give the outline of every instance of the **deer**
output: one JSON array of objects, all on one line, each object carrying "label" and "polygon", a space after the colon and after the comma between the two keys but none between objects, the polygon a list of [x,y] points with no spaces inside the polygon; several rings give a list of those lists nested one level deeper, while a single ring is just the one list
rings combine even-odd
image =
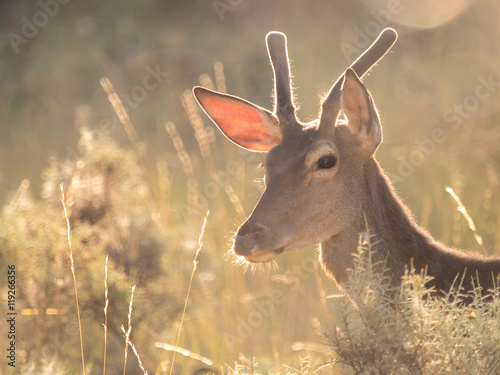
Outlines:
[{"label": "deer", "polygon": [[228,139],[245,149],[266,154],[263,162],[265,190],[249,217],[238,229],[233,240],[232,251],[250,263],[271,262],[279,255],[319,244],[319,258],[324,272],[341,286],[349,280],[349,270],[353,269],[360,236],[367,228],[375,238],[373,257],[374,261],[383,262],[390,278],[390,284],[397,288],[409,266],[430,276],[429,288],[445,293],[457,287],[457,279],[461,281],[460,291],[469,292],[479,286],[486,291],[497,285],[500,272],[500,258],[491,257],[446,246],[433,238],[428,231],[418,225],[411,212],[399,198],[392,183],[375,158],[375,153],[382,141],[382,130],[380,118],[371,95],[360,80],[389,50],[399,37],[394,29],[387,28],[337,80],[323,99],[317,120],[303,124],[297,117],[291,81],[286,35],[280,32],[270,32],[266,37],[267,48],[274,74],[274,110],[270,111],[241,98],[200,87],[193,87],[193,93],[200,106]]}]

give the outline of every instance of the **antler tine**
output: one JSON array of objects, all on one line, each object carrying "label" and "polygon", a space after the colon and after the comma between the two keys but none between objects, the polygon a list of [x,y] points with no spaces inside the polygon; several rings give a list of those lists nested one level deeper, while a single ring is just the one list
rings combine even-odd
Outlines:
[{"label": "antler tine", "polygon": [[270,59],[273,67],[274,75],[274,83],[275,105],[274,112],[280,121],[281,126],[288,123],[288,121],[281,121],[288,119],[295,119],[295,113],[296,109],[293,103],[291,83],[290,80],[290,68],[287,50],[287,42],[285,34],[278,32],[269,32],[266,37],[266,42]]},{"label": "antler tine", "polygon": [[[391,28],[386,28],[381,32],[379,36],[367,50],[350,66],[360,78],[368,72],[373,65],[374,65],[386,54],[396,41],[398,36],[397,32]],[[340,104],[341,88],[344,77],[343,73],[333,86],[322,104],[322,108],[320,124],[329,123],[336,120],[340,111]]]}]

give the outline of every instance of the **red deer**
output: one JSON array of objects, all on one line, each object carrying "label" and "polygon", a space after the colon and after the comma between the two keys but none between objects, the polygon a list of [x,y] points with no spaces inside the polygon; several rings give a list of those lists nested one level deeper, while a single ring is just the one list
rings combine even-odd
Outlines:
[{"label": "red deer", "polygon": [[[296,116],[296,109],[293,99],[285,35],[278,32],[270,32],[266,38],[268,51],[274,72],[275,106],[272,112],[240,98],[199,87],[194,88],[194,94],[202,108],[228,138],[238,145],[251,151],[266,152],[264,164],[266,189],[250,216],[239,228],[234,238],[233,250],[236,255],[244,257],[248,262],[270,262],[280,254],[320,243],[320,259],[324,270],[340,284],[348,280],[348,270],[353,268],[360,233],[365,232],[367,225],[374,238],[374,261],[384,261],[394,286],[400,285],[406,267],[412,265],[418,271],[426,268],[428,276],[433,278],[431,284],[439,290],[446,291],[463,277],[463,289],[470,290],[479,282],[485,291],[492,287],[500,272],[500,260],[448,247],[432,238],[428,232],[417,225],[409,210],[398,197],[390,181],[373,156],[382,140],[382,130],[378,113],[371,96],[359,79],[387,52],[397,39],[397,33],[392,29],[384,29],[378,38],[338,79],[323,101],[318,119],[308,123],[301,123]],[[341,110],[347,120],[338,117]]]}]

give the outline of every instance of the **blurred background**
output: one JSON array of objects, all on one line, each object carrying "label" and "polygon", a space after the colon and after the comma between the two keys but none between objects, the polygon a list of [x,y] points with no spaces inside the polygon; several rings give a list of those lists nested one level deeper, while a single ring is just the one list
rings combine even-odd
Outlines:
[{"label": "blurred background", "polygon": [[[169,373],[173,352],[161,344],[175,345],[199,236],[206,211],[210,210],[179,344],[188,351],[176,357],[174,372],[185,373],[211,368],[252,372],[258,365],[262,372],[301,371],[303,365],[318,366],[330,360],[317,327],[334,327],[327,309],[339,292],[335,283],[324,276],[314,248],[280,257],[276,265],[245,271],[245,266],[235,266],[229,251],[232,234],[253,208],[263,188],[262,155],[244,152],[225,139],[195,104],[190,89],[200,84],[239,96],[271,109],[272,72],[263,38],[271,30],[286,32],[300,119],[312,121],[319,109],[319,98],[386,26],[396,28],[400,40],[364,81],[373,96],[382,120],[385,139],[376,156],[419,222],[437,238],[451,245],[491,254],[500,253],[499,189],[500,157],[500,47],[499,4],[493,1],[445,0],[440,2],[399,0],[313,1],[216,0],[200,1],[94,1],[44,0],[4,2],[0,5],[0,203],[3,207],[0,222],[0,278],[6,280],[4,264],[16,264],[18,326],[17,363],[24,373],[77,373],[81,367],[78,325],[60,188],[63,182],[71,225],[87,372],[102,372],[104,355],[105,258],[109,255],[107,283],[109,291],[107,358],[106,370],[108,374],[123,373],[124,338],[119,326],[127,326],[131,287],[135,285],[131,338],[150,373]],[[477,226],[476,238],[444,187],[453,187]],[[121,124],[104,88],[118,96],[131,121]],[[142,373],[130,349],[126,373]],[[6,281],[0,281],[2,319],[6,318]],[[0,373],[12,373],[2,355]],[[6,332],[1,327],[0,343],[6,343]]]}]

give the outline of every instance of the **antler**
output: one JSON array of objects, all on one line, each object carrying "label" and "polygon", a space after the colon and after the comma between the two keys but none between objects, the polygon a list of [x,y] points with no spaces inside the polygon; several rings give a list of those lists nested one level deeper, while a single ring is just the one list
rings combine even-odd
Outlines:
[{"label": "antler", "polygon": [[295,113],[296,109],[293,102],[290,78],[290,68],[287,50],[287,42],[285,34],[278,32],[269,32],[266,37],[266,42],[270,59],[273,67],[274,75],[274,85],[275,105],[274,112],[279,120],[282,133],[286,130],[293,124],[297,124]]},{"label": "antler", "polygon": [[[397,32],[391,28],[386,28],[381,32],[379,36],[367,50],[350,66],[360,78],[378,61],[385,55],[395,42],[398,36]],[[340,111],[340,106],[341,88],[344,77],[343,73],[330,90],[322,105],[322,109],[320,119],[320,126],[326,126],[321,124],[328,124],[335,123],[336,120]]]}]

